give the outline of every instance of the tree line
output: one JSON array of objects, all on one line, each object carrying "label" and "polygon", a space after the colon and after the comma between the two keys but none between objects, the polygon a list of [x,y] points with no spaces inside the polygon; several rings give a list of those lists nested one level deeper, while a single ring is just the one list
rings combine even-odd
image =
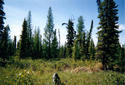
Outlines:
[{"label": "tree line", "polygon": [[98,17],[100,20],[97,35],[98,33],[98,42],[96,47],[91,36],[92,35],[93,25],[94,21],[92,20],[90,24],[90,29],[86,33],[84,23],[83,16],[80,16],[78,19],[77,29],[75,31],[74,27],[74,23],[72,19],[68,19],[67,23],[62,23],[62,26],[66,26],[67,31],[66,40],[67,40],[64,45],[60,45],[60,30],[54,29],[54,23],[52,9],[53,8],[49,7],[46,25],[44,29],[44,36],[42,36],[40,32],[40,27],[36,28],[34,32],[31,30],[33,29],[32,24],[32,18],[31,11],[29,11],[28,16],[28,17],[24,19],[22,26],[22,31],[19,42],[16,40],[16,36],[14,36],[14,39],[10,39],[9,31],[10,31],[9,25],[8,25],[4,27],[4,24],[5,14],[3,10],[4,1],[0,0],[0,57],[1,61],[5,62],[9,60],[11,57],[9,56],[19,56],[20,59],[32,58],[33,59],[48,59],[46,60],[57,58],[72,58],[75,60],[98,60],[102,62],[104,71],[105,70],[115,70],[123,72],[125,71],[125,46],[120,44],[119,39],[119,33],[122,31],[118,31],[118,12],[117,5],[114,0],[106,0],[100,1],[102,0],[97,0],[98,12],[99,13]]}]

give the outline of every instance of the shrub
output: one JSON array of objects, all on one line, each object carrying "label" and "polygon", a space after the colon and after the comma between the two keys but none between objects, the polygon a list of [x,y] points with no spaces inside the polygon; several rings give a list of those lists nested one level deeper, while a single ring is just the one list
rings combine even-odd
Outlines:
[{"label": "shrub", "polygon": [[34,85],[34,79],[32,78],[33,72],[31,71],[24,70],[24,71],[17,74],[17,77],[15,81],[16,81],[17,85]]}]

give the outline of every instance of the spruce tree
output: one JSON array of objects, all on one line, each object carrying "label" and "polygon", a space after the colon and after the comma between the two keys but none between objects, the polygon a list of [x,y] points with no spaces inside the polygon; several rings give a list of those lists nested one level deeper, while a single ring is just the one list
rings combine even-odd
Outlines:
[{"label": "spruce tree", "polygon": [[59,50],[60,48],[60,39],[61,41],[60,34],[60,29],[58,29],[58,34],[59,42],[58,40],[59,44]]},{"label": "spruce tree", "polygon": [[83,31],[82,43],[82,50],[80,47],[80,52],[82,60],[85,60],[86,56],[85,58],[86,54],[86,34],[88,33],[84,32]]},{"label": "spruce tree", "polygon": [[118,15],[117,17],[118,11],[117,6],[114,0],[105,0],[101,2],[99,1],[101,0],[98,0],[99,14],[98,18],[100,19],[99,25],[101,25],[98,28],[98,38],[97,51],[96,55],[97,57],[101,57],[101,60],[103,65],[103,69],[106,70],[108,69],[113,70],[113,67],[117,64],[116,61],[118,59],[119,55],[118,51],[119,43],[119,37],[118,24],[117,26],[118,22]]},{"label": "spruce tree", "polygon": [[5,14],[3,10],[4,0],[0,0],[0,41],[2,37],[2,33],[4,29],[4,22],[5,16],[4,18]]},{"label": "spruce tree", "polygon": [[59,53],[59,57],[61,58],[65,58],[64,53],[64,46],[60,46]]},{"label": "spruce tree", "polygon": [[90,59],[90,55],[89,50],[91,37],[92,32],[93,28],[93,19],[91,22],[90,31],[88,32],[85,44],[86,44],[85,47],[86,48],[85,51],[85,55],[86,59]]},{"label": "spruce tree", "polygon": [[120,64],[121,73],[122,71],[124,74],[125,70],[125,45],[122,45],[121,49],[121,53],[120,62],[119,61]]},{"label": "spruce tree", "polygon": [[3,7],[4,3],[4,0],[0,0],[0,58],[3,58],[3,54],[2,53],[3,49],[1,45],[4,43],[2,43],[2,39],[4,28],[4,23],[5,15]]},{"label": "spruce tree", "polygon": [[84,26],[83,17],[81,15],[78,19],[77,32],[77,38],[79,45],[80,49],[79,54],[80,52],[80,57],[82,57],[85,53],[85,35]]},{"label": "spruce tree", "polygon": [[16,52],[16,48],[17,50],[16,44],[16,40],[17,42],[16,36],[14,36],[13,47],[14,47],[13,51],[14,49],[14,55]]},{"label": "spruce tree", "polygon": [[94,60],[95,58],[95,47],[93,39],[91,39],[89,47],[90,59]]},{"label": "spruce tree", "polygon": [[74,44],[72,50],[73,48],[72,56],[74,60],[80,59],[81,58],[80,55],[79,50],[80,52],[80,45],[78,44],[80,44],[77,39],[75,41],[74,39]]},{"label": "spruce tree", "polygon": [[32,32],[32,24],[31,15],[31,11],[29,11],[27,19],[27,26],[28,38],[28,45],[29,51],[28,49],[29,53],[28,55],[31,57],[32,57],[33,49],[33,45]]},{"label": "spruce tree", "polygon": [[40,34],[40,29],[38,29],[40,28],[36,29],[33,37],[33,59],[38,59],[42,58],[42,38],[41,40],[42,36]]},{"label": "spruce tree", "polygon": [[1,41],[2,39],[1,44],[1,55],[3,60],[6,61],[4,60],[9,60],[9,55],[10,57],[9,53],[10,55],[9,49],[10,51],[9,46],[10,37],[9,39],[9,33],[10,29],[8,24],[6,27],[5,26],[2,34],[2,38]]},{"label": "spruce tree", "polygon": [[67,52],[66,56],[67,54],[70,58],[72,55],[72,49],[74,41],[76,34],[76,33],[73,27],[74,25],[74,24],[70,18],[68,22],[69,23],[64,23],[61,25],[67,25],[66,29],[67,27],[67,33],[69,34],[66,35],[67,41],[67,47],[66,54]]},{"label": "spruce tree", "polygon": [[64,47],[64,51],[63,58],[66,58],[67,56],[67,51],[66,53],[67,45],[65,41]]},{"label": "spruce tree", "polygon": [[27,21],[28,33],[30,41],[32,38],[32,25],[31,18],[32,14],[31,16],[31,11],[29,11]]},{"label": "spruce tree", "polygon": [[52,42],[52,46],[51,50],[52,58],[57,58],[58,56],[58,43],[56,33],[56,29],[55,29],[53,38]]},{"label": "spruce tree", "polygon": [[27,22],[24,18],[24,21],[22,26],[23,30],[22,28],[21,40],[20,51],[20,58],[25,58],[29,57],[29,50],[28,52],[29,48],[29,45],[28,47],[29,42],[28,41],[29,38],[28,33]]},{"label": "spruce tree", "polygon": [[53,20],[53,16],[51,7],[49,7],[48,13],[46,26],[44,30],[45,30],[44,37],[45,35],[45,37],[44,41],[46,46],[45,45],[46,49],[45,47],[46,51],[47,55],[46,53],[47,56],[47,59],[52,58],[51,50],[51,46],[53,38],[53,31],[54,25]]}]

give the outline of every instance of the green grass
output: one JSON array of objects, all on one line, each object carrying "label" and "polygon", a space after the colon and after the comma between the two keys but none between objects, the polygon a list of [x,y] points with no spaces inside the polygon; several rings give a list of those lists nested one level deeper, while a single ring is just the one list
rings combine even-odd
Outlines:
[{"label": "green grass", "polygon": [[90,68],[94,67],[97,62],[98,64],[98,61],[73,61],[72,59],[68,59],[52,60],[47,61],[45,60],[36,60],[29,59],[25,60],[16,60],[9,64],[5,67],[0,67],[0,85],[53,85],[52,79],[52,75],[56,72],[58,73],[62,83],[65,85],[117,85],[117,83],[119,83],[118,85],[125,85],[125,74],[121,74],[116,72],[109,71],[91,72],[83,72],[83,71],[76,73],[77,72],[72,72],[72,70],[80,66],[81,67],[90,67]]}]

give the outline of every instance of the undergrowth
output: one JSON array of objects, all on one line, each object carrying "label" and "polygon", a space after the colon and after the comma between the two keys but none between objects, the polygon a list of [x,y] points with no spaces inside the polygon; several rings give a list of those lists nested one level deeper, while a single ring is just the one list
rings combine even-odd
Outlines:
[{"label": "undergrowth", "polygon": [[24,60],[15,60],[10,63],[11,64],[6,65],[6,67],[0,67],[0,85],[53,85],[52,79],[52,75],[56,72],[58,73],[62,83],[65,85],[125,85],[125,74],[118,73],[116,72],[108,71],[90,72],[85,72],[81,71],[77,73],[76,72],[72,72],[72,70],[78,67],[85,67],[92,68],[98,63],[100,62],[96,61],[80,61],[82,60],[75,61],[71,59],[62,59],[48,60],[43,60],[39,59],[39,60],[26,59]]}]

